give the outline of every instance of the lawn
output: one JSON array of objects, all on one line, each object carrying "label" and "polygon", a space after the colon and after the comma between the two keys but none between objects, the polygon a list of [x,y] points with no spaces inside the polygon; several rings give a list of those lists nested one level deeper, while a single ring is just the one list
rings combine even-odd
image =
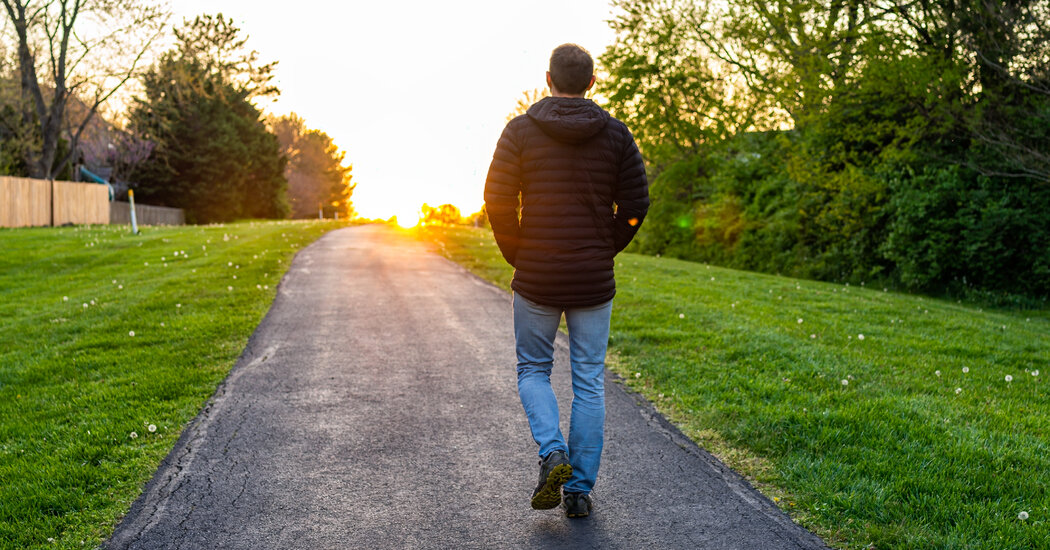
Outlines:
[{"label": "lawn", "polygon": [[226,225],[143,228],[141,235],[131,235],[124,226],[86,226],[55,228],[0,229],[0,535],[0,548],[76,548],[97,546],[110,533],[190,421],[226,375],[275,296],[276,287],[295,252],[327,231],[346,225],[335,222],[246,222]]},{"label": "lawn", "polygon": [[[742,473],[799,523],[813,530],[834,547],[856,549],[1050,549],[1050,415],[1046,378],[1050,373],[1050,315],[1047,311],[989,311],[976,306],[872,288],[808,281],[633,254],[621,254],[616,263],[618,287],[610,337],[610,366],[628,386],[642,393],[689,436]],[[465,228],[427,228],[416,232],[446,256],[506,289],[513,271],[502,260],[488,230]]]}]

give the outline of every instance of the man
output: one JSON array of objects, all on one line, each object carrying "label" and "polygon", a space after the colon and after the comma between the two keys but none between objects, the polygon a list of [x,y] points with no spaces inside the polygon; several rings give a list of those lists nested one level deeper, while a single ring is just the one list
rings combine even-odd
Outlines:
[{"label": "man", "polygon": [[[649,206],[647,180],[642,159],[629,129],[583,95],[594,85],[593,60],[587,51],[572,43],[554,49],[546,79],[552,95],[531,106],[526,114],[510,120],[500,138],[486,179],[485,202],[494,235],[503,257],[515,268],[512,284],[519,395],[541,458],[539,483],[530,501],[534,509],[551,509],[563,502],[568,517],[587,517],[592,511],[591,491],[595,483],[603,445],[604,415],[604,365],[613,297],[615,293],[614,258],[634,237]],[[563,312],[568,326],[573,394],[568,444],[559,429],[558,405],[550,383],[555,337]]]}]

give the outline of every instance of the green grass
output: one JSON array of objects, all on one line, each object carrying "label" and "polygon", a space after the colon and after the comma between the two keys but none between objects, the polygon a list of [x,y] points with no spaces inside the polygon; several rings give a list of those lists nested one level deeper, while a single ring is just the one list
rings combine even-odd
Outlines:
[{"label": "green grass", "polygon": [[[742,473],[798,521],[837,548],[916,549],[1050,549],[1050,413],[1046,380],[1050,373],[1050,319],[1047,312],[982,311],[979,307],[898,293],[731,270],[701,264],[623,253],[617,260],[618,287],[610,336],[611,366],[632,387],[646,396],[688,435]],[[512,271],[503,261],[487,229],[424,229],[421,234],[447,256],[507,289]]]},{"label": "green grass", "polygon": [[250,222],[224,225],[179,227],[147,227],[136,237],[120,226],[91,226],[0,230],[0,537],[0,548],[93,548],[110,533],[179,436],[234,363],[275,296],[276,287],[295,252],[325,232],[346,225],[332,222]]}]

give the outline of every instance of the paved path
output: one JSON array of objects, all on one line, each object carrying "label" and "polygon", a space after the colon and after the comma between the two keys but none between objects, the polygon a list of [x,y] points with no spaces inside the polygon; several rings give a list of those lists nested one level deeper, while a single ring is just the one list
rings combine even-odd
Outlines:
[{"label": "paved path", "polygon": [[[300,252],[280,285],[277,298],[230,375],[181,438],[105,548],[320,548],[659,548],[788,550],[825,548],[818,538],[797,526],[743,480],[685,438],[619,384],[607,383],[607,437],[601,472],[594,493],[596,512],[589,520],[567,520],[560,509],[534,512],[528,505],[537,474],[535,451],[516,392],[510,296],[382,226],[359,226],[332,232]],[[559,344],[555,380],[566,423],[569,392],[566,346]]]}]

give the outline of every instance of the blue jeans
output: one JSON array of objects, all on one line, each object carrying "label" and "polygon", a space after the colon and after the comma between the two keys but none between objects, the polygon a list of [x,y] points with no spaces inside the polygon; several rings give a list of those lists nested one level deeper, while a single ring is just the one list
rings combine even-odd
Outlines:
[{"label": "blue jeans", "polygon": [[[573,469],[573,475],[563,488],[568,492],[589,493],[595,484],[603,445],[605,408],[604,401],[604,364],[609,334],[612,300],[595,306],[566,309],[536,304],[515,293],[513,302],[517,360],[518,392],[541,458],[554,451],[566,451]],[[553,365],[554,341],[563,311],[565,315],[570,341],[570,359],[573,392],[568,446],[559,427],[558,403],[549,382]]]}]

